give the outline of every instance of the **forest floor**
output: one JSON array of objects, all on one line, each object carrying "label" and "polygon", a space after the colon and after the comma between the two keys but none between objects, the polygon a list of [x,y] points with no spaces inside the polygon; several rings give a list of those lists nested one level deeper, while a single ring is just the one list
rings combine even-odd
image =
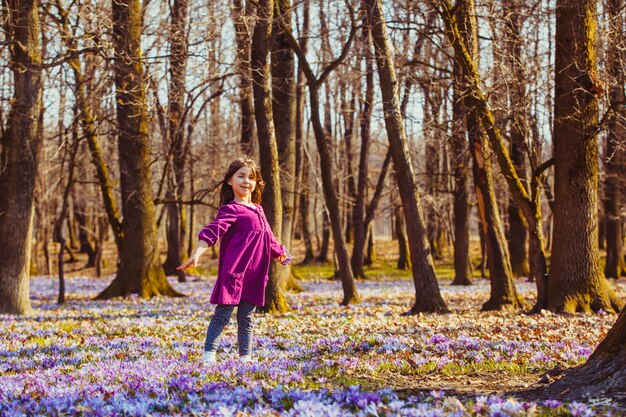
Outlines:
[{"label": "forest floor", "polygon": [[[451,286],[450,266],[444,262],[438,265],[441,293],[451,313],[404,316],[414,301],[414,288],[409,272],[393,269],[393,248],[381,249],[374,268],[367,270],[368,279],[357,282],[361,303],[346,307],[340,306],[341,284],[331,278],[333,265],[295,267],[303,291],[286,294],[291,311],[280,315],[255,315],[254,362],[246,365],[237,361],[235,318],[223,334],[216,365],[203,366],[201,356],[206,327],[212,311],[208,301],[214,278],[215,259],[202,259],[203,269],[183,284],[170,277],[171,284],[188,297],[142,300],[135,296],[109,301],[92,300],[113,278],[112,274],[96,279],[88,269],[69,272],[65,305],[56,305],[58,282],[56,276],[35,276],[31,281],[31,301],[37,312],[31,317],[0,316],[0,416],[17,414],[36,415],[173,415],[326,415],[505,416],[626,415],[624,404],[610,398],[599,398],[577,403],[561,403],[558,398],[546,398],[542,391],[561,371],[583,363],[617,318],[605,313],[586,315],[525,314],[505,311],[480,312],[481,305],[489,298],[489,281],[477,276],[470,287]],[[515,286],[530,307],[534,301],[535,285],[518,278]],[[626,280],[610,283],[622,297],[626,295]]]}]

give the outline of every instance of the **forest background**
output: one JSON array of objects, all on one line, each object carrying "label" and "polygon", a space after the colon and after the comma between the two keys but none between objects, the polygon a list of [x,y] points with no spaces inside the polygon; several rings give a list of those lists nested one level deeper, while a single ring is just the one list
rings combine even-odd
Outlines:
[{"label": "forest background", "polygon": [[[470,285],[475,269],[489,277],[490,293],[483,310],[619,313],[624,304],[606,278],[617,280],[625,273],[623,250],[624,150],[624,1],[583,1],[425,1],[214,1],[45,2],[8,0],[3,2],[3,24],[0,121],[0,313],[30,313],[29,276],[33,274],[60,275],[59,304],[64,301],[64,263],[84,252],[98,277],[104,268],[115,269],[114,279],[96,298],[181,296],[166,279],[166,274],[188,279],[176,267],[190,254],[197,230],[214,216],[217,206],[215,187],[230,160],[244,153],[259,159],[266,184],[263,205],[275,233],[287,247],[299,248],[294,263],[331,263],[342,288],[342,306],[359,303],[357,279],[365,279],[380,240],[394,239],[397,244],[397,268],[410,270],[416,295],[408,314],[450,311],[440,293],[434,262],[452,262],[454,285]],[[626,320],[623,314],[584,368],[567,382],[595,380],[606,390],[606,375],[623,357]],[[298,288],[298,276],[289,268],[271,267],[265,311],[276,314],[288,310],[284,292]],[[516,291],[514,277],[526,277],[536,283],[535,305],[529,306]],[[626,377],[622,368],[610,378],[615,388]],[[471,241],[482,253],[477,261],[470,256]]]}]

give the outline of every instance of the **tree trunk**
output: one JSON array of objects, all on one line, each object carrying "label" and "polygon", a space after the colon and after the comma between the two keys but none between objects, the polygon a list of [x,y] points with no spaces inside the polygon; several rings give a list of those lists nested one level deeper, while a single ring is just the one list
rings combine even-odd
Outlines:
[{"label": "tree trunk", "polygon": [[[506,245],[506,240],[496,200],[491,169],[490,157],[485,135],[481,126],[477,108],[467,99],[469,95],[466,89],[463,95],[465,107],[467,114],[466,119],[470,151],[472,158],[472,165],[478,210],[481,226],[486,245],[491,291],[489,300],[482,306],[482,310],[518,309],[523,306],[523,299],[518,296],[513,281],[509,255]],[[470,59],[474,62],[478,60],[477,28],[475,17],[475,8],[473,0],[458,1],[457,18],[461,23],[461,34],[468,48]],[[462,86],[467,89],[466,85]]]},{"label": "tree trunk", "polygon": [[81,198],[75,195],[74,188],[73,186],[72,190],[74,205],[74,217],[79,227],[78,238],[80,245],[80,253],[84,253],[87,254],[88,258],[85,268],[90,268],[95,266],[95,251],[91,243],[87,229],[87,214],[85,211],[86,208],[84,202]]},{"label": "tree trunk", "polygon": [[28,314],[32,312],[29,296],[29,283],[31,260],[34,207],[34,191],[42,142],[40,131],[42,108],[41,41],[38,8],[38,1],[16,0],[4,0],[2,8],[6,38],[10,54],[9,64],[13,75],[13,95],[6,128],[2,133],[0,144],[0,159],[2,166],[0,173],[0,246],[3,254],[0,258],[0,313],[11,314]]},{"label": "tree trunk", "polygon": [[421,312],[447,312],[448,310],[440,293],[434,269],[434,265],[427,239],[421,203],[416,184],[406,135],[397,92],[397,83],[393,58],[393,51],[387,33],[386,23],[383,14],[381,0],[364,0],[363,2],[367,9],[368,19],[375,51],[382,96],[386,127],[406,221],[416,298],[414,304],[409,313],[414,314]]},{"label": "tree trunk", "polygon": [[251,50],[250,33],[252,29],[249,26],[252,21],[251,17],[254,4],[251,0],[245,1],[245,8],[242,4],[242,0],[233,0],[232,12],[235,29],[235,38],[237,46],[237,55],[236,64],[239,77],[239,82],[241,129],[240,143],[242,151],[246,154],[250,154],[252,150],[252,141],[254,134],[254,113],[252,87],[251,83],[252,77],[250,65]]},{"label": "tree trunk", "polygon": [[159,257],[154,204],[152,199],[149,148],[149,123],[146,105],[146,84],[140,45],[142,24],[140,0],[112,0],[113,36],[115,52],[115,75],[119,158],[123,219],[122,226],[123,238],[119,269],[114,280],[97,298],[105,299],[137,293],[141,298],[150,298],[157,295],[180,296],[169,284],[164,273]]},{"label": "tree trunk", "polygon": [[597,158],[598,88],[595,48],[596,0],[557,0],[556,16],[555,90],[554,115],[554,238],[548,287],[549,307],[553,311],[573,313],[583,311],[619,311],[623,304],[608,285],[601,268],[598,246],[598,162]]},{"label": "tree trunk", "polygon": [[454,68],[453,128],[451,136],[451,144],[454,184],[453,197],[454,232],[454,268],[455,274],[452,285],[471,285],[471,267],[469,255],[469,199],[467,183],[468,179],[469,163],[466,133],[464,127],[464,108],[462,102],[462,93],[460,67],[456,62]]},{"label": "tree trunk", "polygon": [[375,242],[374,231],[374,227],[370,225],[368,228],[367,239],[367,246],[364,261],[364,266],[371,266],[376,262]]},{"label": "tree trunk", "polygon": [[327,211],[324,208],[322,215],[322,239],[319,250],[319,253],[316,259],[316,262],[325,264],[329,262],[328,257],[329,248],[330,242],[330,223]]},{"label": "tree trunk", "polygon": [[411,264],[409,254],[408,240],[406,236],[405,226],[405,221],[401,205],[397,205],[394,211],[394,217],[395,231],[396,237],[398,241],[399,255],[397,263],[397,269],[402,270],[407,270],[411,268]]},{"label": "tree trunk", "polygon": [[365,94],[361,103],[360,122],[361,145],[356,194],[356,200],[353,209],[353,222],[354,232],[353,249],[351,261],[352,268],[356,277],[365,278],[365,273],[363,269],[364,257],[364,251],[366,242],[368,225],[365,222],[365,196],[369,171],[368,162],[370,143],[370,127],[371,123],[372,107],[374,99],[374,82],[373,59],[371,51],[371,47],[370,32],[366,24],[363,29],[362,44],[365,49],[364,55],[365,67],[365,77],[366,87]]},{"label": "tree trunk", "polygon": [[[71,56],[69,63],[72,69],[76,86],[75,93],[78,108],[80,112],[81,127],[86,138],[92,162],[95,168],[104,205],[108,220],[112,228],[119,258],[121,258],[123,233],[120,213],[114,198],[113,185],[98,139],[95,113],[90,105],[88,98],[89,77],[84,77],[80,58]],[[78,49],[76,37],[71,31],[69,15],[64,9],[61,1],[57,0],[56,5],[59,11],[62,29],[65,35],[63,39],[68,50],[73,51]]]},{"label": "tree trunk", "polygon": [[[514,167],[524,186],[528,191],[527,168],[525,155],[527,132],[525,91],[526,85],[522,64],[524,60],[522,53],[523,41],[520,36],[522,32],[520,16],[522,4],[519,0],[508,0],[503,3],[505,28],[504,33],[508,46],[507,57],[514,84],[508,92],[509,96],[509,102],[514,106],[510,129],[510,156]],[[510,195],[508,209],[509,226],[507,237],[512,272],[516,276],[528,276],[530,271],[527,246],[528,236],[526,223],[521,211],[514,198]]]},{"label": "tree trunk", "polygon": [[[296,205],[301,222],[301,237],[305,246],[305,256],[301,264],[308,264],[314,261],[315,257],[313,247],[310,202],[311,194],[308,187],[309,181],[309,161],[305,158],[304,149],[305,143],[308,139],[304,133],[304,113],[306,102],[306,97],[304,89],[306,78],[303,70],[300,65],[298,69],[296,87],[296,125],[295,129],[296,155],[296,184],[300,184],[300,190],[297,195]],[[306,54],[308,42],[310,18],[310,5],[309,0],[303,0],[303,9],[302,26],[300,31],[298,43],[301,50]]]},{"label": "tree trunk", "polygon": [[491,169],[490,157],[487,151],[487,145],[484,135],[473,110],[471,110],[467,121],[470,145],[473,163],[473,170],[478,209],[481,227],[485,238],[491,291],[489,300],[482,307],[483,311],[507,309],[515,310],[523,307],[523,300],[517,293],[514,283],[503,229],[496,200]]},{"label": "tree trunk", "polygon": [[[276,139],[280,172],[280,182],[282,201],[282,230],[281,243],[287,248],[292,248],[292,230],[296,215],[295,209],[296,203],[296,140],[295,136],[296,118],[296,79],[294,54],[282,30],[278,29],[274,31],[272,42],[271,82],[272,86],[272,109],[276,132]],[[285,30],[291,31],[291,0],[277,0],[274,4],[275,13],[285,26]],[[276,265],[273,272],[283,276],[280,280],[285,287],[298,287],[294,277],[289,266]]]},{"label": "tree trunk", "polygon": [[348,253],[343,236],[340,216],[339,211],[339,204],[333,184],[333,170],[330,152],[328,148],[326,134],[319,118],[319,107],[317,86],[309,82],[310,104],[311,118],[319,154],[323,189],[330,227],[335,246],[335,252],[337,256],[338,266],[344,295],[340,305],[347,305],[355,303],[359,301],[359,296],[356,287]]},{"label": "tree trunk", "polygon": [[[59,304],[65,304],[65,288],[64,263],[64,249],[66,242],[64,227],[66,220],[68,210],[70,193],[74,187],[74,175],[76,163],[76,157],[79,147],[77,119],[77,109],[75,108],[74,120],[72,132],[72,149],[65,149],[66,155],[69,153],[68,169],[68,179],[63,192],[60,211],[55,221],[54,228],[54,241],[59,243],[58,264],[59,288],[57,302]],[[84,213],[81,213],[84,217]]]},{"label": "tree trunk", "polygon": [[[356,287],[348,253],[344,239],[340,216],[339,203],[333,183],[333,166],[327,137],[328,133],[323,127],[319,112],[320,107],[319,100],[319,88],[325,79],[346,57],[356,29],[352,27],[348,41],[344,46],[341,55],[325,69],[319,79],[314,74],[296,40],[292,36],[287,36],[289,44],[298,55],[299,63],[303,68],[306,76],[309,93],[311,120],[320,160],[322,187],[335,247],[340,277],[342,283],[343,295],[341,305],[348,305],[359,301],[359,296]],[[284,23],[280,25],[285,28]]]},{"label": "tree trunk", "polygon": [[426,188],[425,192],[429,197],[426,207],[426,226],[428,239],[432,254],[435,259],[439,260],[443,258],[443,248],[441,244],[442,231],[441,222],[438,213],[438,205],[437,190],[439,185],[440,159],[439,151],[440,147],[437,137],[437,118],[442,99],[436,90],[437,86],[430,85],[429,83],[422,83],[422,89],[424,93],[424,126],[426,171],[429,175],[426,176]]},{"label": "tree trunk", "polygon": [[[167,200],[180,200],[184,192],[184,176],[186,153],[186,144],[184,127],[185,117],[185,83],[188,53],[188,48],[186,32],[188,5],[188,0],[174,0],[171,4],[170,38],[171,52],[169,73],[168,106],[168,129],[167,134],[168,154],[171,158],[169,166],[170,170],[168,183]],[[174,202],[167,202],[166,209],[168,220],[166,224],[167,256],[163,266],[166,275],[177,275],[179,282],[186,282],[184,271],[177,270],[178,266],[182,264],[185,254],[184,250],[185,230],[184,208],[182,204]]]},{"label": "tree trunk", "polygon": [[[455,51],[455,59],[461,66],[463,70],[463,76],[468,93],[464,95],[464,102],[469,108],[473,108],[485,131],[488,139],[495,154],[500,168],[509,187],[511,194],[522,211],[528,225],[531,260],[531,275],[537,283],[537,302],[533,310],[537,311],[547,307],[548,292],[545,278],[547,273],[547,265],[543,240],[539,186],[545,181],[541,173],[533,175],[530,195],[524,187],[513,165],[490,107],[480,85],[480,78],[473,60],[473,56],[463,36],[449,0],[437,0],[438,7],[447,29],[446,33]],[[459,12],[464,9],[456,8]]]},{"label": "tree trunk", "polygon": [[[310,209],[309,205],[310,199],[309,193],[302,193],[300,196],[300,210],[302,234],[302,240],[304,241],[305,249],[305,256],[301,264],[306,265],[312,263],[315,259],[313,245],[312,226]],[[302,165],[302,184],[308,184],[308,162]]]},{"label": "tree trunk", "polygon": [[609,0],[607,6],[609,17],[610,32],[609,45],[607,49],[607,71],[609,75],[611,84],[609,92],[610,106],[613,110],[607,123],[608,133],[606,140],[605,155],[606,178],[604,183],[605,193],[604,209],[606,218],[606,263],[604,272],[607,278],[617,279],[626,273],[626,267],[623,254],[623,223],[620,210],[624,203],[624,176],[626,172],[626,127],[623,123],[626,119],[625,95],[624,88],[625,77],[621,67],[626,56],[622,49],[626,43],[623,31],[624,19],[623,12],[624,0]]},{"label": "tree trunk", "polygon": [[547,388],[545,392],[549,398],[558,398],[570,401],[583,401],[595,398],[613,398],[624,401],[624,386],[626,386],[626,310],[619,315],[617,320],[604,339],[592,354],[584,365],[568,371],[565,376],[559,379]]},{"label": "tree trunk", "polygon": [[[269,45],[272,33],[272,22],[274,18],[274,0],[262,0],[257,3],[257,12],[258,20],[255,26],[252,43],[251,63],[253,80],[254,107],[259,146],[260,159],[262,175],[265,182],[265,189],[263,193],[263,206],[270,226],[277,239],[281,239],[282,233],[282,202],[279,173],[280,173],[276,134],[273,117],[270,78]],[[263,310],[267,312],[283,312],[289,310],[283,292],[286,275],[272,262],[270,269],[269,278],[265,292],[266,303]]]}]

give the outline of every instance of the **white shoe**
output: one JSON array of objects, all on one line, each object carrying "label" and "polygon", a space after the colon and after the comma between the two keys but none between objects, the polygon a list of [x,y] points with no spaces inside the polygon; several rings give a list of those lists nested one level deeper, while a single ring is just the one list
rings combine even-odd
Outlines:
[{"label": "white shoe", "polygon": [[248,363],[252,361],[252,359],[251,355],[241,355],[239,359],[241,362]]},{"label": "white shoe", "polygon": [[203,360],[204,364],[211,364],[216,362],[216,352],[214,351],[205,351],[203,355]]}]

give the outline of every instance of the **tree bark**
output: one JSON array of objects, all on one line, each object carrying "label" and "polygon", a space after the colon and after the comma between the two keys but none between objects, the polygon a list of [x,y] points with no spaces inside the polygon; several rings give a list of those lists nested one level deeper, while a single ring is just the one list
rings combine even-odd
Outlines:
[{"label": "tree bark", "polygon": [[251,82],[252,78],[250,63],[251,51],[251,36],[252,28],[250,27],[253,20],[251,18],[253,5],[253,1],[246,1],[244,7],[241,0],[233,0],[233,6],[232,10],[235,29],[235,38],[237,46],[237,56],[236,63],[239,76],[239,85],[241,121],[241,130],[240,143],[242,151],[246,154],[252,153],[252,141],[254,134],[254,115],[253,98]]},{"label": "tree bark", "polygon": [[410,154],[398,97],[397,83],[393,58],[393,51],[387,33],[386,23],[383,14],[381,0],[364,0],[367,11],[375,52],[383,101],[384,118],[401,196],[406,221],[416,298],[413,306],[408,313],[413,314],[420,312],[447,312],[448,310],[440,293],[434,269],[434,264],[427,239],[421,203],[415,180]]},{"label": "tree bark", "polygon": [[606,277],[617,279],[626,273],[626,266],[623,254],[623,223],[620,210],[624,203],[624,176],[626,172],[626,152],[624,148],[626,144],[626,109],[625,105],[626,99],[624,88],[625,77],[622,68],[623,63],[626,56],[623,51],[626,41],[623,31],[624,19],[623,10],[624,0],[609,0],[607,6],[609,18],[609,44],[607,50],[607,71],[610,78],[609,97],[609,107],[613,109],[608,121],[605,154],[606,177],[604,185],[605,193],[604,208],[606,219],[606,262],[604,272]]},{"label": "tree bark", "polygon": [[470,113],[467,121],[470,146],[472,157],[475,188],[481,228],[485,238],[491,291],[489,300],[481,306],[483,311],[507,309],[516,310],[524,306],[523,299],[518,295],[513,282],[513,277],[502,224],[496,200],[491,169],[490,157],[485,138],[474,111],[469,109]]},{"label": "tree bark", "polygon": [[[269,46],[273,28],[272,22],[274,18],[274,0],[262,0],[257,3],[257,20],[254,31],[252,45],[251,65],[253,81],[254,106],[259,148],[262,175],[265,182],[265,189],[263,193],[263,206],[270,226],[275,236],[280,239],[282,235],[282,201],[280,183],[280,173],[276,134],[272,108],[270,63],[269,58]],[[288,310],[283,288],[286,276],[279,271],[273,262],[270,271],[270,275],[265,292],[266,303],[262,310],[268,312],[283,312]]]},{"label": "tree bark", "polygon": [[41,70],[42,63],[40,27],[37,0],[4,0],[2,9],[7,41],[12,41],[9,45],[10,60],[9,65],[13,74],[13,95],[6,128],[2,133],[0,144],[0,163],[3,167],[0,171],[0,245],[3,254],[0,258],[0,313],[13,314],[29,314],[33,311],[29,300],[29,283],[31,259],[34,207],[34,191],[42,142],[40,131],[43,84]]},{"label": "tree bark", "polygon": [[141,298],[150,298],[157,295],[176,296],[182,295],[171,287],[167,280],[159,258],[155,213],[151,189],[151,177],[149,151],[149,124],[146,106],[146,80],[143,67],[140,40],[142,28],[142,16],[140,0],[112,0],[113,39],[115,54],[115,74],[119,161],[123,219],[122,225],[123,239],[119,270],[113,282],[96,297],[100,300],[137,293]]},{"label": "tree bark", "polygon": [[[73,73],[76,86],[75,93],[77,104],[80,114],[81,127],[86,138],[92,162],[95,168],[104,205],[108,220],[113,231],[119,259],[121,258],[123,234],[121,217],[114,197],[113,184],[98,139],[95,113],[88,100],[88,78],[84,76],[80,58],[73,57],[68,61]],[[68,50],[73,51],[78,49],[76,37],[71,31],[69,15],[59,0],[55,1],[59,12],[62,31],[64,32],[63,40]]]},{"label": "tree bark", "polygon": [[[505,27],[504,34],[508,49],[507,58],[514,83],[509,92],[509,102],[514,106],[510,128],[510,156],[514,167],[524,186],[528,191],[527,167],[525,155],[525,144],[528,134],[526,118],[526,104],[525,93],[526,85],[522,64],[524,59],[522,55],[523,42],[521,38],[522,29],[520,16],[522,3],[518,0],[503,1]],[[528,235],[526,222],[515,199],[511,196],[509,200],[508,210],[509,225],[507,237],[512,272],[516,276],[528,276],[530,271],[527,246]]]},{"label": "tree bark", "polygon": [[[296,116],[296,75],[294,54],[282,30],[278,28],[272,35],[271,68],[272,90],[272,104],[273,118],[275,122],[277,148],[280,171],[280,182],[282,202],[282,230],[281,243],[287,248],[292,248],[292,231],[296,216],[296,143],[295,130],[297,121]],[[274,5],[275,13],[281,20],[291,34],[291,0],[277,0]],[[272,272],[283,276],[279,279],[286,288],[299,288],[290,266],[284,266],[275,264]]]},{"label": "tree bark", "polygon": [[[168,154],[171,158],[169,166],[170,170],[168,183],[167,200],[180,200],[184,192],[184,174],[186,154],[186,144],[184,127],[185,109],[185,83],[188,53],[188,48],[186,32],[188,5],[188,0],[174,0],[171,5],[170,39],[171,53],[169,73],[170,73],[168,95],[168,127],[167,136]],[[176,270],[185,257],[184,245],[185,237],[185,210],[182,204],[174,202],[167,202],[166,209],[168,220],[166,224],[167,256],[163,266],[166,275],[177,275],[180,283],[186,281],[184,271]]]},{"label": "tree bark", "polygon": [[471,285],[471,267],[469,255],[469,197],[468,190],[469,154],[467,145],[466,132],[464,125],[464,107],[462,101],[463,94],[462,79],[462,69],[456,61],[454,65],[453,117],[451,140],[451,146],[454,183],[453,198],[454,238],[454,268],[455,274],[452,285]]},{"label": "tree bark", "polygon": [[[300,64],[303,68],[306,76],[309,93],[311,120],[320,160],[322,187],[332,234],[335,246],[340,278],[342,283],[343,295],[341,305],[349,305],[359,301],[359,296],[356,287],[348,253],[344,239],[340,216],[339,203],[333,183],[333,166],[326,132],[322,124],[319,112],[320,105],[319,100],[319,89],[327,77],[346,57],[356,29],[352,27],[348,41],[344,46],[341,55],[325,68],[319,78],[315,76],[296,40],[291,35],[287,37],[290,45],[297,55]],[[281,27],[285,28],[281,20]]]},{"label": "tree bark", "polygon": [[396,267],[400,270],[406,270],[411,269],[411,265],[409,253],[408,241],[405,228],[405,221],[401,205],[397,205],[394,210],[394,218],[395,234],[398,241],[399,255]]},{"label": "tree bark", "polygon": [[490,107],[481,89],[480,78],[469,49],[459,29],[459,24],[449,0],[437,0],[439,11],[446,26],[446,33],[455,52],[455,60],[463,68],[463,76],[468,93],[464,97],[465,104],[475,109],[492,148],[495,153],[498,163],[511,192],[521,210],[528,224],[530,252],[531,258],[531,275],[537,283],[537,302],[533,308],[535,312],[543,308],[547,308],[548,301],[547,274],[547,266],[543,236],[541,216],[539,186],[543,184],[542,169],[537,169],[532,178],[530,195],[524,187],[513,165]]},{"label": "tree bark", "polygon": [[[306,80],[303,69],[299,65],[298,69],[296,87],[296,126],[295,130],[296,152],[296,166],[297,184],[300,184],[300,190],[298,194],[296,207],[300,217],[302,238],[305,246],[305,256],[301,264],[309,264],[315,260],[313,245],[310,205],[311,194],[308,190],[309,178],[309,161],[305,158],[304,149],[307,138],[304,133],[304,114],[306,102],[306,98],[304,87]],[[303,8],[302,27],[299,36],[298,44],[301,50],[306,54],[308,42],[310,19],[310,5],[309,0],[303,0]]]},{"label": "tree bark", "polygon": [[374,98],[374,82],[373,59],[371,51],[370,29],[365,25],[363,29],[362,44],[365,49],[364,55],[365,67],[365,93],[361,103],[360,120],[360,128],[361,144],[355,204],[353,208],[353,218],[352,222],[354,229],[353,250],[351,260],[352,268],[356,277],[365,278],[365,273],[363,268],[364,258],[364,253],[366,242],[368,225],[365,222],[365,196],[369,171],[368,162],[370,143],[370,132],[372,109]]},{"label": "tree bark", "polygon": [[626,310],[619,315],[617,320],[606,336],[589,358],[585,364],[577,368],[567,371],[566,375],[556,381],[547,388],[545,392],[549,398],[558,398],[570,401],[588,400],[594,398],[618,398],[623,401],[624,397],[624,386],[626,386]]},{"label": "tree bark", "polygon": [[553,311],[573,313],[583,311],[619,311],[623,304],[608,285],[601,268],[598,246],[598,149],[597,138],[599,81],[596,71],[595,36],[597,2],[593,0],[557,0],[556,13],[555,90],[554,115],[554,238],[548,287],[549,307]]}]

